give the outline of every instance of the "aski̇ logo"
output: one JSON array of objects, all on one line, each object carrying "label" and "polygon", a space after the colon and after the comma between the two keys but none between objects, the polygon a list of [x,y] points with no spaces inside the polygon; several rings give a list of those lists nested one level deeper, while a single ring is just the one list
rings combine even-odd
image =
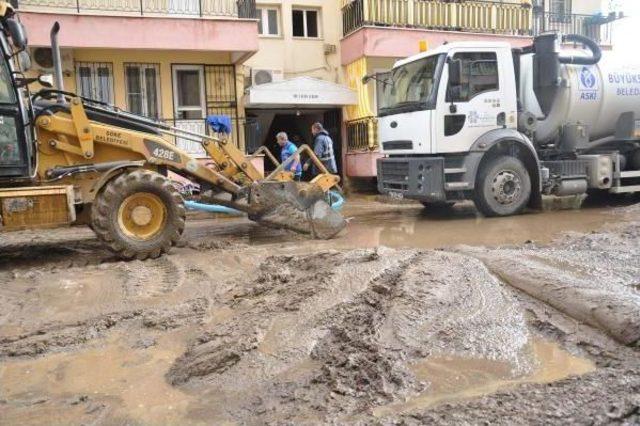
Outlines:
[{"label": "aski\u0307 logo", "polygon": [[598,99],[598,83],[597,79],[595,75],[589,67],[583,67],[579,73],[579,86],[580,100],[587,101],[594,101]]},{"label": "aski\u0307 logo", "polygon": [[597,81],[596,77],[591,70],[587,67],[583,67],[580,73],[580,90],[597,90]]}]

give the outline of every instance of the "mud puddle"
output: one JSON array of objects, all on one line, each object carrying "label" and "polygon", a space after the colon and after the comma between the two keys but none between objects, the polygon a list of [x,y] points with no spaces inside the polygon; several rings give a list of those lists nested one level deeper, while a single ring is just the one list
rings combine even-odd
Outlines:
[{"label": "mud puddle", "polygon": [[[577,210],[563,210],[536,212],[504,218],[487,218],[478,216],[472,205],[464,204],[445,211],[430,212],[421,208],[410,208],[404,207],[396,210],[370,213],[355,210],[348,229],[348,241],[340,241],[345,246],[372,247],[380,245],[397,248],[411,247],[416,248],[429,248],[448,247],[462,244],[492,247],[515,244],[519,245],[529,241],[540,243],[548,243],[564,232],[574,232],[587,233],[601,228],[612,220],[611,209],[599,206]],[[621,215],[618,220],[623,221],[632,219],[627,215]]]},{"label": "mud puddle", "polygon": [[533,371],[529,374],[513,378],[513,367],[510,363],[480,358],[466,358],[450,356],[444,357],[431,357],[411,366],[411,369],[417,377],[430,383],[429,391],[411,398],[406,402],[379,407],[373,410],[374,417],[382,417],[424,409],[446,402],[475,398],[494,393],[502,389],[513,388],[524,383],[545,384],[565,379],[571,376],[578,376],[593,372],[596,368],[594,362],[588,359],[575,356],[564,350],[556,343],[540,338],[533,338],[530,343]]},{"label": "mud puddle", "polygon": [[[164,373],[184,349],[184,332],[166,333],[147,343],[142,342],[133,348],[123,343],[128,341],[127,336],[119,333],[111,336],[100,346],[69,353],[52,354],[44,358],[10,361],[0,365],[0,395],[10,403],[5,407],[2,421],[8,424],[39,424],[47,417],[52,424],[68,424],[109,419],[108,423],[118,422],[140,424],[179,424],[185,416],[187,406],[192,397],[168,384],[164,378]],[[153,349],[144,348],[151,344]]]}]

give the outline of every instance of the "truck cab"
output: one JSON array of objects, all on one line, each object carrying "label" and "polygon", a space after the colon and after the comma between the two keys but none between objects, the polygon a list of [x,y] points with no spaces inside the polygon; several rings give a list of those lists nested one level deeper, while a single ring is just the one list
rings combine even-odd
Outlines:
[{"label": "truck cab", "polygon": [[390,72],[377,78],[380,151],[388,157],[378,160],[378,184],[380,192],[395,196],[416,199],[426,204],[449,202],[473,198],[477,174],[487,150],[503,139],[512,140],[498,148],[500,152],[514,149],[523,151],[525,161],[520,160],[525,170],[529,166],[528,177],[507,171],[496,176],[496,182],[489,190],[500,194],[503,208],[514,197],[527,196],[517,207],[522,208],[530,199],[532,181],[537,180],[538,170],[533,147],[530,141],[517,132],[518,107],[514,58],[510,45],[506,43],[485,43],[468,42],[447,44],[436,49],[397,62]]}]

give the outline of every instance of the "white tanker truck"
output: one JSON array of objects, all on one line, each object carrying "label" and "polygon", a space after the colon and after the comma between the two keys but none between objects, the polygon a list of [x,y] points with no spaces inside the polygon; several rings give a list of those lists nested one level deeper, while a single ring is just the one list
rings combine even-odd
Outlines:
[{"label": "white tanker truck", "polygon": [[397,62],[389,73],[365,77],[364,81],[377,80],[378,130],[381,151],[385,156],[378,160],[378,190],[383,193],[422,201],[427,206],[472,199],[480,211],[487,216],[504,216],[518,213],[527,206],[540,207],[542,194],[559,195],[581,194],[593,189],[618,193],[640,191],[640,60],[637,55],[619,56],[612,52],[603,52],[595,42],[582,36],[548,33],[535,38],[532,46],[514,50],[506,43],[464,42],[448,44]]}]

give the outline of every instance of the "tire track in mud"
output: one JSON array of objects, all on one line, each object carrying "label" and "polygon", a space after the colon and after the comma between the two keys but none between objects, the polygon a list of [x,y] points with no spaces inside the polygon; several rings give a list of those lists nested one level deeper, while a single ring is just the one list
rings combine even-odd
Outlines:
[{"label": "tire track in mud", "polygon": [[[515,369],[527,367],[522,351],[528,337],[525,322],[512,297],[503,293],[504,287],[490,275],[482,263],[470,257],[446,252],[380,249],[323,252],[310,256],[276,256],[268,258],[258,267],[258,275],[249,282],[240,283],[228,299],[234,314],[193,341],[184,354],[175,361],[165,377],[174,386],[188,385],[189,389],[216,389],[216,404],[238,421],[255,420],[256,413],[262,413],[259,421],[291,421],[318,416],[328,419],[359,412],[369,406],[389,402],[424,389],[429,384],[418,382],[408,368],[409,363],[437,352],[482,356],[513,362]],[[464,305],[449,315],[448,308]],[[240,401],[236,400],[238,392],[246,396]]]},{"label": "tire track in mud", "polygon": [[44,325],[32,331],[11,336],[0,337],[0,359],[17,357],[42,355],[47,353],[61,350],[74,349],[97,340],[104,338],[106,333],[118,327],[124,327],[131,326],[150,331],[158,330],[164,331],[194,324],[199,324],[205,316],[209,305],[207,298],[198,298],[175,305],[170,309],[138,309],[112,313],[98,316],[81,321]]},{"label": "tire track in mud", "polygon": [[186,278],[186,274],[184,268],[178,264],[169,256],[165,256],[158,259],[149,261],[141,261],[121,262],[118,267],[126,274],[122,284],[125,292],[126,297],[155,297],[170,293],[183,285]]}]

